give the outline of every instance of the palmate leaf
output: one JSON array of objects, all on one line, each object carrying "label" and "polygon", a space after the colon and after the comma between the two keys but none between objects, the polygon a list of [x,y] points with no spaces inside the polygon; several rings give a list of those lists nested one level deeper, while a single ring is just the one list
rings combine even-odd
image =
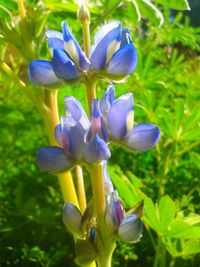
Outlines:
[{"label": "palmate leaf", "polygon": [[158,207],[159,212],[160,226],[161,229],[164,233],[166,229],[170,223],[171,223],[175,216],[176,212],[176,207],[174,202],[167,194],[160,199]]}]

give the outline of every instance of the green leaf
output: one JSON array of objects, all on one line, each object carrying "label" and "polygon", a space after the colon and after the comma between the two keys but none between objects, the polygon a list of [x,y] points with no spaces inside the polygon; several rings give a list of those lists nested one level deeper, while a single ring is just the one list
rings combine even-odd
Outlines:
[{"label": "green leaf", "polygon": [[167,194],[160,199],[158,207],[161,230],[165,232],[167,227],[171,223],[175,216],[176,212],[176,207],[174,202]]},{"label": "green leaf", "polygon": [[153,0],[156,2],[163,5],[168,7],[171,8],[179,10],[190,10],[190,8],[187,0]]},{"label": "green leaf", "polygon": [[144,218],[145,222],[152,228],[157,232],[160,232],[160,230],[158,218],[155,206],[151,198],[146,197],[144,200],[144,207],[145,211],[144,216],[145,214]]},{"label": "green leaf", "polygon": [[126,204],[127,206],[132,207],[134,203],[141,199],[137,197],[137,194],[134,188],[134,187],[129,180],[123,173],[117,165],[114,166],[110,167],[109,168],[109,172],[112,180],[115,186],[118,191],[120,196]]},{"label": "green leaf", "polygon": [[184,221],[184,218],[180,219],[178,218],[173,221],[169,227],[169,229],[167,233],[167,236],[175,238],[186,239],[199,239],[200,237],[200,226],[193,226],[189,224]]},{"label": "green leaf", "polygon": [[183,247],[183,256],[191,256],[189,255],[200,253],[200,240],[196,241],[190,240],[186,242],[185,243]]}]

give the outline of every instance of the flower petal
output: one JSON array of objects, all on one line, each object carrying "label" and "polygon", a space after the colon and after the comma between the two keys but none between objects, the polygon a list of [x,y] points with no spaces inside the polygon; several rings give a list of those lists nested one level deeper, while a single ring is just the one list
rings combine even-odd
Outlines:
[{"label": "flower petal", "polygon": [[142,152],[146,151],[150,149],[157,144],[158,141],[160,137],[160,131],[158,127],[152,124],[150,124],[143,123],[135,126],[133,128],[129,134],[124,138],[124,143],[129,147]]},{"label": "flower petal", "polygon": [[54,49],[53,53],[53,57],[52,62],[54,70],[57,76],[61,79],[67,80],[71,80],[76,78],[80,76],[80,73],[76,67],[76,66],[64,50],[60,49]]},{"label": "flower petal", "polygon": [[117,191],[113,191],[110,195],[110,198],[107,198],[106,208],[105,213],[105,221],[108,229],[110,233],[111,233],[115,232],[118,228],[124,217],[124,215],[121,203]]},{"label": "flower petal", "polygon": [[124,45],[131,44],[132,44],[132,38],[128,29],[126,28],[127,29],[123,29],[122,34],[121,42],[120,47],[121,49]]},{"label": "flower petal", "polygon": [[84,129],[86,130],[89,126],[89,121],[87,116],[81,104],[75,97],[71,96],[70,97],[66,97],[64,98],[66,110],[70,113],[73,119],[81,124],[83,128]]},{"label": "flower petal", "polygon": [[51,62],[44,60],[32,60],[30,64],[29,65],[28,72],[29,78],[33,83],[37,85],[48,86],[56,83],[60,81],[54,72]]},{"label": "flower petal", "polygon": [[36,160],[37,164],[42,171],[45,171],[51,173],[58,173],[66,170],[70,167],[71,167],[73,163],[71,159],[67,157],[66,156],[63,149],[59,147],[55,147],[51,146],[51,147],[40,148],[37,152],[36,156]]},{"label": "flower petal", "polygon": [[87,162],[92,163],[94,162],[106,160],[110,158],[111,154],[107,144],[106,144],[104,140],[99,137],[97,133],[93,140],[89,143],[84,155]]},{"label": "flower petal", "polygon": [[136,67],[138,58],[135,47],[134,48],[133,44],[129,44],[121,47],[113,56],[108,65],[106,69],[109,74],[122,75],[127,75],[133,72]]},{"label": "flower petal", "polygon": [[82,50],[80,46],[75,38],[69,29],[69,28],[66,22],[63,21],[62,24],[62,29],[63,33],[64,43],[65,50],[76,64],[82,69],[87,71],[90,67],[91,66],[90,62],[87,58],[85,54]]},{"label": "flower petal", "polygon": [[113,102],[109,111],[108,114],[107,120],[109,129],[113,137],[118,140],[124,137],[127,133],[127,129],[130,128],[128,124],[129,117],[130,118],[132,118],[133,110],[133,95],[130,93],[123,95],[117,99]]},{"label": "flower petal", "polygon": [[75,233],[77,234],[81,234],[81,223],[82,215],[80,211],[74,204],[70,202],[66,202],[63,209],[63,221],[64,223],[70,231]]},{"label": "flower petal", "polygon": [[100,100],[99,107],[100,105],[100,110],[103,115],[107,115],[108,111],[109,111],[110,107],[113,102],[115,98],[115,86],[111,84],[110,84],[107,89],[103,96]]},{"label": "flower petal", "polygon": [[66,202],[63,209],[63,221],[64,223],[68,228],[71,232],[73,232],[77,234],[81,234],[81,223],[82,215],[80,211],[74,204],[70,202]]},{"label": "flower petal", "polygon": [[62,33],[54,30],[49,30],[46,32],[46,36],[48,41],[48,45],[52,52],[53,52],[53,49],[58,49],[56,48],[64,49],[64,42]]},{"label": "flower petal", "polygon": [[85,132],[81,124],[76,122],[71,118],[71,120],[75,122],[76,123],[71,123],[68,116],[64,117],[65,116],[61,117],[61,133],[62,137],[63,147],[65,150],[65,143],[66,145],[66,153],[69,152],[71,157],[76,158],[74,159],[80,160],[82,156],[86,145],[84,141],[84,136]]},{"label": "flower petal", "polygon": [[139,241],[143,231],[143,224],[139,216],[135,214],[131,214],[133,215],[127,215],[122,221],[120,225],[118,230],[118,234],[121,239],[126,242],[133,243]]},{"label": "flower petal", "polygon": [[95,42],[94,46],[92,48],[90,59],[90,61],[94,67],[95,69],[99,70],[105,67],[105,66],[108,62],[112,56],[119,47],[121,38],[121,23],[117,21],[113,21],[109,23],[100,28],[100,29],[96,34],[94,38],[94,42]]}]

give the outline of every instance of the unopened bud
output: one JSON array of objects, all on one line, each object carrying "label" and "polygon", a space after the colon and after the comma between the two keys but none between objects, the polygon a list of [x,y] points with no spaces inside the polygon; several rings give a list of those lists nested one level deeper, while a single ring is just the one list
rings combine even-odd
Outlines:
[{"label": "unopened bud", "polygon": [[116,232],[118,228],[124,217],[124,215],[122,207],[117,191],[113,191],[110,196],[110,197],[107,198],[107,201],[105,215],[105,222],[109,232],[112,233]]},{"label": "unopened bud", "polygon": [[126,242],[133,243],[139,241],[143,231],[143,224],[140,218],[137,214],[133,214],[125,217],[122,221],[118,229],[118,234],[121,239]]},{"label": "unopened bud", "polygon": [[66,202],[63,209],[63,221],[65,225],[66,225],[69,230],[70,231],[79,234],[81,233],[81,223],[82,215],[78,208],[73,204],[70,202]]},{"label": "unopened bud", "polygon": [[87,7],[83,2],[79,7],[79,9],[77,15],[78,18],[81,23],[85,22],[90,20],[90,13]]}]

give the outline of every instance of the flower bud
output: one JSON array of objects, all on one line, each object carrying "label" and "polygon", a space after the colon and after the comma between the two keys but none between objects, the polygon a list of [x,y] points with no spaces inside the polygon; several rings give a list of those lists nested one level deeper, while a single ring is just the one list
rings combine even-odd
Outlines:
[{"label": "flower bud", "polygon": [[118,234],[121,239],[126,242],[133,243],[139,241],[140,238],[142,234],[143,228],[143,224],[140,218],[137,214],[133,214],[125,217],[122,221],[118,229]]},{"label": "flower bud", "polygon": [[90,13],[86,5],[85,4],[81,4],[78,11],[77,16],[80,22],[83,23],[81,22],[89,21],[90,19]]},{"label": "flower bud", "polygon": [[107,202],[105,214],[105,222],[110,233],[114,233],[118,228],[124,217],[124,215],[120,200],[118,196],[118,192],[117,191],[113,191],[110,196],[110,197],[107,198]]},{"label": "flower bud", "polygon": [[66,225],[69,230],[69,231],[73,232],[77,234],[80,234],[81,232],[81,223],[82,215],[78,208],[73,204],[70,202],[66,202],[63,209],[63,221],[65,225]]}]

